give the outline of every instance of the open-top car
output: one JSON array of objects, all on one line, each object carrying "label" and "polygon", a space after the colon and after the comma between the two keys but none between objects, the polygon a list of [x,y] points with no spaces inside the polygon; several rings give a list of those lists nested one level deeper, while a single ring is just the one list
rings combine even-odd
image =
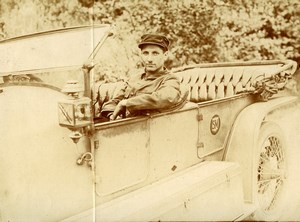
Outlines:
[{"label": "open-top car", "polygon": [[109,76],[110,70],[114,68],[110,63],[106,66],[101,58],[108,59],[113,50],[111,26],[95,25],[37,33],[0,42],[0,136],[0,177],[0,221],[159,221],[242,220],[250,215],[252,219],[272,220],[279,216],[281,206],[284,202],[287,162],[285,157],[286,147],[285,133],[271,114],[280,108],[287,107],[298,98],[283,94],[285,86],[298,67],[294,61],[263,61],[201,64],[173,69],[174,74],[180,79],[181,87],[188,92],[188,102],[181,109],[142,116],[131,117],[109,121],[100,115],[102,104],[112,98],[124,85],[124,81],[110,82],[99,80],[99,73]]}]

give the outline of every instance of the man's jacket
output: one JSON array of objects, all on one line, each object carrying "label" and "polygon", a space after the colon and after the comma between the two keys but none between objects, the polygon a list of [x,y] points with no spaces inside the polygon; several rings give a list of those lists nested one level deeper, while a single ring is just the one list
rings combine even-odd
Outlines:
[{"label": "man's jacket", "polygon": [[112,99],[103,104],[102,108],[101,115],[106,117],[113,112],[117,104],[123,99],[127,99],[127,103],[126,107],[127,115],[133,116],[140,115],[148,115],[148,114],[161,112],[174,110],[182,107],[185,103],[187,95],[186,91],[181,89],[179,80],[176,76],[165,69],[165,70],[155,74],[155,76],[149,76],[145,73],[133,76],[125,85],[123,89]]}]

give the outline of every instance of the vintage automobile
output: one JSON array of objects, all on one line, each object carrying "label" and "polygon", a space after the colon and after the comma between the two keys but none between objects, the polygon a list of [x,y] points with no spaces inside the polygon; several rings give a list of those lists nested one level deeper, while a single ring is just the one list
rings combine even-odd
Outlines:
[{"label": "vintage automobile", "polygon": [[44,32],[0,41],[0,136],[0,179],[0,221],[185,221],[240,220],[247,218],[258,220],[272,220],[278,217],[284,202],[287,165],[285,154],[287,148],[285,133],[271,114],[283,107],[288,107],[298,98],[283,94],[285,86],[297,68],[295,61],[263,61],[201,64],[179,68],[172,70],[181,81],[183,89],[188,90],[188,101],[184,107],[178,110],[145,116],[131,117],[110,121],[98,115],[103,103],[112,97],[123,86],[123,82],[105,82],[97,80],[97,67],[111,69],[96,59],[98,54],[108,58],[110,39],[114,39],[110,25],[92,25]]}]

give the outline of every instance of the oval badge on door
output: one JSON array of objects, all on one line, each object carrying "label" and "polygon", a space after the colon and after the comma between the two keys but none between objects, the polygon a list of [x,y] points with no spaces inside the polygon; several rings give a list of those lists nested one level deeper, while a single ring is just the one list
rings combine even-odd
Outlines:
[{"label": "oval badge on door", "polygon": [[211,120],[210,125],[210,130],[213,135],[216,135],[218,132],[220,128],[221,124],[220,117],[218,115],[214,115]]}]

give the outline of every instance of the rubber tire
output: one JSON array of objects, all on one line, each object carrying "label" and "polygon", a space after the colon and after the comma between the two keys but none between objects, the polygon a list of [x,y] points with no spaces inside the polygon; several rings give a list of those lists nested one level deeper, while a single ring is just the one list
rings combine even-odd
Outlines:
[{"label": "rubber tire", "polygon": [[[276,123],[272,122],[266,122],[262,124],[260,129],[257,146],[258,153],[255,166],[254,168],[255,190],[257,209],[250,217],[251,220],[264,221],[273,221],[277,220],[282,214],[285,203],[287,191],[287,171],[288,173],[287,166],[286,156],[287,148],[284,133],[280,127]],[[284,171],[283,182],[277,198],[272,209],[273,210],[265,211],[259,201],[258,181],[259,175],[258,177],[259,172],[258,171],[259,167],[260,155],[263,150],[263,146],[266,140],[272,136],[277,138],[280,142],[282,150],[283,156],[283,162],[282,166]]]}]

